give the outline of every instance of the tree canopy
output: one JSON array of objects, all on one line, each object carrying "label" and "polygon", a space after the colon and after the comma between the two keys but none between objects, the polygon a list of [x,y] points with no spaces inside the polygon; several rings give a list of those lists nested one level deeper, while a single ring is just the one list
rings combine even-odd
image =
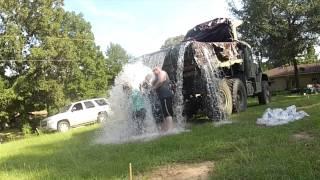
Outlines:
[{"label": "tree canopy", "polygon": [[[26,114],[27,112],[46,109],[50,112],[55,112],[63,105],[70,101],[72,101],[100,96],[106,96],[107,84],[107,77],[114,77],[118,71],[119,67],[115,70],[106,68],[117,66],[118,61],[109,60],[114,54],[108,55],[108,60],[104,57],[103,53],[95,43],[90,23],[85,20],[81,14],[65,11],[63,8],[63,0],[10,1],[0,0],[0,88],[5,90],[0,92],[0,125],[17,114]],[[126,54],[122,48],[120,54]],[[120,45],[116,46],[119,50]]]},{"label": "tree canopy", "polygon": [[237,7],[231,2],[229,3],[232,11],[235,16],[243,21],[243,24],[240,26],[241,38],[253,45],[255,53],[269,58],[268,63],[273,67],[275,67],[286,64],[294,64],[296,83],[296,87],[299,88],[298,67],[297,69],[298,61],[298,55],[304,52],[310,44],[316,43],[320,30],[320,0],[279,0],[267,1],[245,0],[241,0],[242,7]]},{"label": "tree canopy", "polygon": [[130,58],[125,49],[121,47],[121,45],[114,43],[111,42],[107,48],[106,52],[105,53],[107,58],[106,59],[107,69],[110,74],[108,78],[110,85],[112,85],[116,76],[121,70],[123,65],[127,63]]},{"label": "tree canopy", "polygon": [[184,35],[180,35],[178,36],[171,37],[167,39],[166,39],[164,43],[161,47],[160,49],[164,49],[169,48],[178,44],[181,43],[184,38]]}]

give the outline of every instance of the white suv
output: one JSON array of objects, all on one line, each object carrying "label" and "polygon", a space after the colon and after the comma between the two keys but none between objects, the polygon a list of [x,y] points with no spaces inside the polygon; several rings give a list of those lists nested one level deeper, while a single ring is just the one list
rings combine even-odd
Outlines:
[{"label": "white suv", "polygon": [[66,132],[72,127],[97,122],[99,123],[105,120],[107,116],[111,111],[106,99],[102,98],[98,98],[96,99],[90,99],[76,102],[64,107],[61,112],[55,115],[46,118],[40,122],[40,128],[47,130],[56,130],[62,132]]}]

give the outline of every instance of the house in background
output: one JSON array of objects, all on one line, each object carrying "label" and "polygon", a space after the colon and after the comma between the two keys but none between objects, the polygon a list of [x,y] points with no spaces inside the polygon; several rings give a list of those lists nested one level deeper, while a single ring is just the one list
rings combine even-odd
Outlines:
[{"label": "house in background", "polygon": [[[290,90],[295,88],[294,66],[283,66],[276,68],[272,69],[265,72],[269,77],[271,84],[271,90],[273,91],[277,91]],[[316,63],[312,64],[306,64],[298,65],[298,68],[300,76],[300,87],[303,88],[307,86],[307,84],[319,84],[320,82],[320,63]]]}]

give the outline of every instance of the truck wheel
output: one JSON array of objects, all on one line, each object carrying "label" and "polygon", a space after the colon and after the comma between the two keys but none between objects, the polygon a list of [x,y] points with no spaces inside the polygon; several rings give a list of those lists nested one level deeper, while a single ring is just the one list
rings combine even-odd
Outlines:
[{"label": "truck wheel", "polygon": [[221,108],[227,115],[231,115],[232,113],[232,99],[231,92],[226,80],[222,80],[220,83],[219,88],[220,96],[222,104],[221,103],[222,108]]},{"label": "truck wheel", "polygon": [[[226,80],[221,80],[218,85],[218,91],[220,98],[220,107],[216,107],[210,108],[210,106],[206,105],[207,107],[207,114],[208,118],[216,120],[223,118],[223,114],[227,115],[231,115],[232,111],[232,99],[231,92]],[[206,98],[206,101],[209,101],[210,98]]]},{"label": "truck wheel", "polygon": [[70,125],[68,121],[66,120],[61,120],[63,121],[59,121],[57,125],[57,130],[60,132],[66,132],[70,129]]},{"label": "truck wheel", "polygon": [[247,96],[246,89],[243,83],[240,79],[232,79],[232,96],[233,112],[234,112],[238,113],[246,110],[247,106]]},{"label": "truck wheel", "polygon": [[99,123],[100,123],[104,122],[107,118],[107,112],[101,112],[98,114],[97,121]]},{"label": "truck wheel", "polygon": [[271,96],[270,89],[268,81],[262,81],[262,90],[259,94],[258,96],[259,104],[267,104],[271,102]]}]

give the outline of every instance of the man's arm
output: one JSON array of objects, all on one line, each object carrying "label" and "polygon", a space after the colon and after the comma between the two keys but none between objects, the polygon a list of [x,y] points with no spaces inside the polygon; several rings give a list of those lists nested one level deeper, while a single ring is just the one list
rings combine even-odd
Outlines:
[{"label": "man's arm", "polygon": [[160,82],[159,79],[155,84],[154,82],[153,89],[155,89],[159,88],[162,84],[164,82]]}]

